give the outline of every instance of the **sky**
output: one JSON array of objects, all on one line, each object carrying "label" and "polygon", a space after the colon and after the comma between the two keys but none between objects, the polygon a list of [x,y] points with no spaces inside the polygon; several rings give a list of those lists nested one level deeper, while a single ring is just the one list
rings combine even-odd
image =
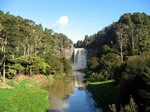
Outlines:
[{"label": "sky", "polygon": [[78,40],[83,40],[86,34],[87,35],[92,35],[103,29],[105,27],[111,24],[119,19],[122,14],[126,13],[143,12],[149,15],[150,15],[150,1],[148,0],[0,0],[0,10],[1,10],[6,13],[7,11],[16,16],[20,16],[27,19],[33,20],[37,24],[41,24],[44,28],[46,27],[50,29],[53,29],[54,32],[62,33],[68,36],[74,43]]}]

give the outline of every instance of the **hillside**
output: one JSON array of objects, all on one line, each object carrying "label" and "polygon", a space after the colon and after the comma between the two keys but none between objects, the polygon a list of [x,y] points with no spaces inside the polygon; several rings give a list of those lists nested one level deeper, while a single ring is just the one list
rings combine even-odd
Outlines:
[{"label": "hillside", "polygon": [[[150,91],[149,86],[150,88],[150,61],[149,63],[150,57],[149,53],[150,51],[150,16],[145,14],[146,13],[127,13],[123,15],[122,15],[119,20],[104,28],[103,30],[99,31],[95,34],[90,36],[86,35],[84,40],[82,41],[78,41],[75,45],[75,47],[83,47],[87,49],[88,53],[88,71],[86,76],[86,80],[89,82],[94,82],[111,80],[115,80],[115,89],[117,86],[118,94],[121,96],[118,96],[117,100],[118,101],[113,103],[118,103],[124,105],[129,101],[130,96],[134,96],[133,97],[139,108],[138,110],[142,112],[143,111],[149,111],[150,107],[149,108],[150,96],[149,98]],[[97,90],[96,93],[92,93],[95,95],[100,95]],[[108,90],[106,94],[110,94],[110,91]],[[101,102],[100,99],[95,99],[99,102]]]},{"label": "hillside", "polygon": [[[3,77],[5,74],[7,78],[12,78],[14,75],[22,73],[27,75],[38,74],[43,74],[47,75],[51,73],[51,71],[56,71],[57,73],[61,73],[65,72],[67,74],[70,72],[71,68],[69,61],[65,59],[70,57],[65,56],[62,50],[71,50],[72,46],[72,41],[65,35],[61,33],[57,33],[52,30],[53,29],[43,28],[41,24],[37,24],[33,21],[28,19],[25,19],[19,16],[14,16],[9,13],[4,14],[1,10],[0,13],[0,55],[1,69],[1,73],[3,73]],[[70,68],[67,71],[66,68]]]}]

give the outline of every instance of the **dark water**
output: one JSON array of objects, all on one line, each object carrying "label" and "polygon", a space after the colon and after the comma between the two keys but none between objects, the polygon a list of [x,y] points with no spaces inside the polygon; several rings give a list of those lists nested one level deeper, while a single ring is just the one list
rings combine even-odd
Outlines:
[{"label": "dark water", "polygon": [[85,87],[81,87],[79,88],[75,87],[74,81],[73,78],[66,78],[68,79],[64,79],[58,80],[52,85],[48,87],[49,92],[50,108],[49,112],[102,112],[102,110],[96,107],[96,106],[92,98],[91,94],[87,91]]}]

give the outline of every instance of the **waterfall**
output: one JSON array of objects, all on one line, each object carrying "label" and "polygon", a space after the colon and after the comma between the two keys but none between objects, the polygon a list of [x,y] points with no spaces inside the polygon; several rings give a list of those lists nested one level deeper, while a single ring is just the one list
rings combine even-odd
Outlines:
[{"label": "waterfall", "polygon": [[83,69],[87,67],[87,50],[86,50],[83,48],[74,48],[73,55],[73,69],[76,70]]}]

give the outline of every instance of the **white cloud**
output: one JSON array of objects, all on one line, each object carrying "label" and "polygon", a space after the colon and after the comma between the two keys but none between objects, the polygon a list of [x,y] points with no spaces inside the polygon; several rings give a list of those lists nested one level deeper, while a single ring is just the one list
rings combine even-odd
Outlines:
[{"label": "white cloud", "polygon": [[69,20],[68,16],[61,16],[54,24],[53,26],[59,29],[62,29],[68,24]]}]

